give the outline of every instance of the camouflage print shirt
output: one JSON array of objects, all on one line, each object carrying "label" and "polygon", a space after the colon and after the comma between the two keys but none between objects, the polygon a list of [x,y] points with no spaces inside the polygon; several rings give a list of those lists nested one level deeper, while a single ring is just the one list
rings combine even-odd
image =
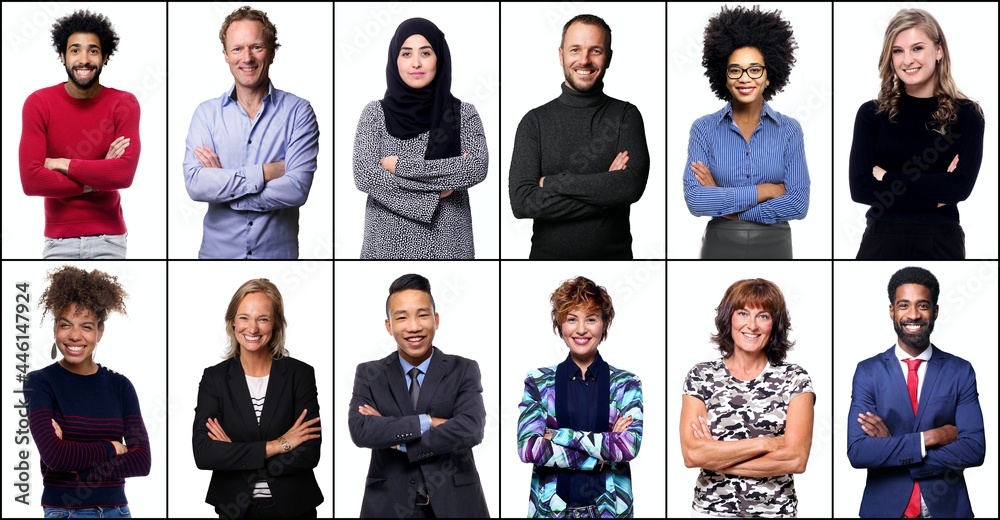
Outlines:
[{"label": "camouflage print shirt", "polygon": [[[814,392],[810,377],[804,369],[795,364],[767,365],[758,377],[750,381],[742,381],[732,376],[722,359],[696,364],[685,378],[683,392],[704,401],[707,411],[707,421],[716,440],[737,440],[767,436],[784,436],[786,413],[790,400],[801,393]],[[718,516],[765,517],[794,517],[797,512],[797,501],[792,474],[760,478],[721,474],[710,470],[702,469],[696,482],[693,505],[694,512]]]}]

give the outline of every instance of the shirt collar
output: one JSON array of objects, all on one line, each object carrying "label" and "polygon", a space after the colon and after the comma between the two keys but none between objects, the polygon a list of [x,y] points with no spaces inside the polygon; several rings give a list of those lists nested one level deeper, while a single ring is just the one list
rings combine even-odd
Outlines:
[{"label": "shirt collar", "polygon": [[[598,351],[592,363],[587,368],[587,380],[596,380],[597,376],[597,368],[604,362]],[[567,359],[563,363],[567,363],[569,368],[567,377],[571,380],[582,376],[580,369],[572,359],[571,355],[567,355]]]},{"label": "shirt collar", "polygon": [[[771,107],[768,102],[765,102],[763,106],[761,116],[762,120],[766,117],[780,126],[780,121]],[[732,120],[732,106],[731,102],[727,102],[725,106],[721,110],[716,113],[720,122],[726,119]]]},{"label": "shirt collar", "polygon": [[[426,374],[430,363],[434,355],[433,346],[431,356],[430,356],[420,364],[415,366],[422,372],[420,373]],[[399,360],[402,367],[403,373],[404,375],[408,375],[409,372],[414,366],[397,354]]]},{"label": "shirt collar", "polygon": [[894,353],[897,359],[901,362],[908,359],[918,359],[923,361],[926,363],[932,357],[933,349],[934,349],[933,345],[929,345],[922,353],[915,357],[912,357],[897,344],[894,346]]},{"label": "shirt collar", "polygon": [[[235,82],[223,97],[222,100],[224,106],[237,102],[237,98]],[[269,79],[268,86],[268,92],[261,101],[266,101],[274,97],[275,90],[272,83]]]}]

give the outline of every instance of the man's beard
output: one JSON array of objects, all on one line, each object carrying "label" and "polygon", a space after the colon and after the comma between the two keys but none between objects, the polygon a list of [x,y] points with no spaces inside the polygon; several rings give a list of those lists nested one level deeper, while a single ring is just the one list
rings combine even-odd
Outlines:
[{"label": "man's beard", "polygon": [[[579,92],[588,92],[593,90],[602,88],[603,84],[603,77],[606,69],[601,70],[596,76],[593,82],[589,84],[582,84],[577,82],[579,79],[574,70],[564,68],[564,76],[568,84],[575,90]],[[597,69],[589,69],[593,71]]]},{"label": "man's beard", "polygon": [[[934,328],[935,320],[931,319],[928,323],[921,320],[908,320],[894,321],[894,328],[897,335],[903,342],[912,347],[922,349],[927,347],[930,343],[929,338]],[[908,333],[903,327],[908,324],[927,325],[922,331],[917,333]]]},{"label": "man's beard", "polygon": [[66,70],[69,80],[78,87],[85,90],[95,84],[99,78],[102,68],[101,66],[95,67],[79,67],[82,68],[87,68],[94,71],[91,77],[85,81],[78,80],[73,73],[73,67],[66,65]]}]

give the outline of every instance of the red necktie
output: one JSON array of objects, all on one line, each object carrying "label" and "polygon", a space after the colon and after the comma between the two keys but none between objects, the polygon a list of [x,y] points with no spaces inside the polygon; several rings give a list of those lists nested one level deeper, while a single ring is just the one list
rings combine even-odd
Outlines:
[{"label": "red necktie", "polygon": [[[922,360],[918,359],[908,359],[903,361],[908,365],[907,382],[907,387],[915,418],[917,413],[918,407],[917,393],[918,379],[917,370]],[[921,511],[921,507],[919,483],[914,481],[912,491],[908,503],[904,512],[904,517],[909,518],[919,518]]]}]

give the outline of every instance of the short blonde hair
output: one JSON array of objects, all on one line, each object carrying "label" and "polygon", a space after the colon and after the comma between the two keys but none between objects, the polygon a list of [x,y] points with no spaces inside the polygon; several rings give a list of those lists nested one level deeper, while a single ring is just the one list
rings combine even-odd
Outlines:
[{"label": "short blonde hair", "polygon": [[244,6],[235,10],[227,16],[223,23],[219,33],[219,37],[222,44],[224,52],[226,52],[226,34],[231,24],[236,21],[247,20],[262,22],[266,47],[272,51],[272,61],[273,59],[273,53],[281,46],[277,41],[277,32],[276,27],[269,19],[266,12],[254,9],[248,6]]},{"label": "short blonde hair", "polygon": [[266,347],[271,353],[273,359],[280,359],[289,355],[285,345],[285,331],[287,324],[284,314],[282,295],[276,286],[266,278],[250,279],[239,287],[233,296],[228,307],[225,317],[225,328],[229,341],[225,355],[225,359],[238,358],[240,353],[240,347],[234,329],[234,322],[239,305],[248,294],[258,292],[266,296],[272,303],[273,323],[271,338]]}]

